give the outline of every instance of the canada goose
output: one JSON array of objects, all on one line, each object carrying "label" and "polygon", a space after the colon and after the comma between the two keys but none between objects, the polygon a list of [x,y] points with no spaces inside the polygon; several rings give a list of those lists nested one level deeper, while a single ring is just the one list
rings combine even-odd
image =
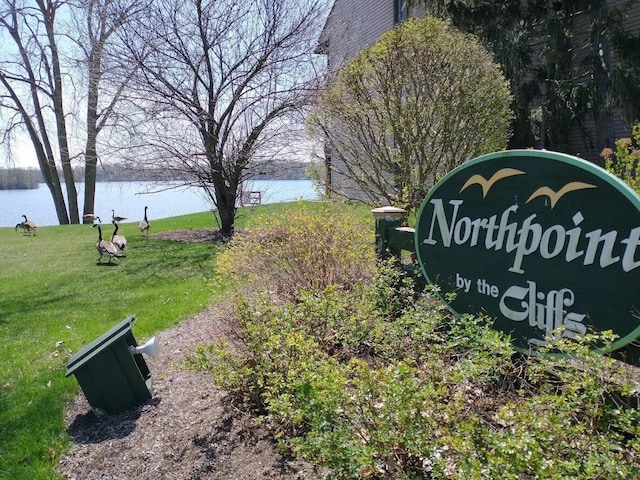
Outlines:
[{"label": "canada goose", "polygon": [[127,219],[127,217],[123,217],[118,215],[115,215],[115,212],[112,208],[112,220],[118,222],[119,222],[123,220]]},{"label": "canada goose", "polygon": [[97,250],[100,256],[97,262],[101,262],[103,255],[109,255],[109,262],[110,264],[113,257],[122,257],[117,248],[112,242],[102,239],[101,223],[94,223],[93,228],[98,228],[99,235],[98,236],[98,241],[96,245]]},{"label": "canada goose", "polygon": [[150,226],[150,222],[148,220],[147,215],[147,211],[148,207],[146,205],[144,208],[144,216],[143,220],[141,220],[139,224],[139,228],[141,233],[149,233]]},{"label": "canada goose", "polygon": [[23,229],[23,233],[27,233],[30,235],[31,230],[25,221],[16,224],[15,229],[17,232],[18,228],[22,228]]},{"label": "canada goose", "polygon": [[119,235],[117,234],[119,227],[118,223],[112,219],[112,223],[115,227],[111,237],[111,243],[113,243],[119,250],[124,251],[126,247],[126,239],[123,235]]},{"label": "canada goose", "polygon": [[16,225],[16,232],[18,228],[22,228],[24,232],[28,233],[30,236],[33,232],[34,237],[36,234],[36,230],[39,226],[33,221],[29,221],[26,216],[26,215],[23,214],[24,221]]}]

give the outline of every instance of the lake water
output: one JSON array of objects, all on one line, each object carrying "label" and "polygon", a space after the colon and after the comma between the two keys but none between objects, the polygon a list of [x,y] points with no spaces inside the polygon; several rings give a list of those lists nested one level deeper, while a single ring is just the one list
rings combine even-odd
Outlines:
[{"label": "lake water", "polygon": [[[135,222],[143,219],[144,207],[149,206],[148,215],[150,220],[211,210],[213,206],[200,189],[193,187],[179,187],[174,183],[136,182],[98,182],[96,186],[95,214],[101,217],[103,222],[111,222],[111,208],[117,214],[127,217],[129,221]],[[45,184],[40,184],[40,188],[24,190],[0,190],[0,227],[13,227],[24,219],[20,216],[24,214],[40,226],[59,225],[51,194]],[[261,191],[261,203],[274,203],[292,201],[299,199],[315,200],[318,196],[310,180],[254,180],[245,184],[245,191]],[[82,216],[84,184],[79,182],[78,187],[79,208]]]}]

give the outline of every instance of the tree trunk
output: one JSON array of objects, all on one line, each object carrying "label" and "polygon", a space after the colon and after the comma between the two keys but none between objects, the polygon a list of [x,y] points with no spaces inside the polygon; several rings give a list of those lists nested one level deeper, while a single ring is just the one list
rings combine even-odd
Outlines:
[{"label": "tree trunk", "polygon": [[59,223],[60,225],[69,224],[69,220],[64,197],[55,164],[47,161],[46,155],[44,151],[40,146],[39,142],[34,142],[34,146],[36,146],[36,154],[40,168],[45,182],[51,194]]},{"label": "tree trunk", "polygon": [[[89,55],[89,76],[90,80],[88,89],[87,112],[86,122],[87,126],[87,136],[85,150],[85,188],[84,195],[83,216],[89,214],[93,214],[95,210],[95,194],[97,167],[97,151],[98,115],[97,111],[98,97],[99,75],[100,70],[99,56]],[[85,218],[83,222],[88,223],[92,221]]]},{"label": "tree trunk", "polygon": [[53,102],[56,121],[58,145],[64,181],[67,193],[69,219],[71,223],[79,224],[79,218],[77,192],[70,159],[63,97],[62,76],[59,56],[56,39],[54,33],[54,25],[55,9],[49,16],[47,11],[43,7],[42,12],[46,19],[45,23],[49,40],[49,47],[51,51],[51,58],[53,73]]},{"label": "tree trunk", "polygon": [[59,223],[61,225],[69,223],[69,220],[60,181],[54,160],[49,161],[48,153],[52,155],[48,143],[46,144],[46,148],[40,140],[35,126],[31,121],[30,117],[23,110],[23,116],[27,130],[33,145],[36,152],[36,157],[44,180],[51,194]]},{"label": "tree trunk", "polygon": [[237,186],[228,186],[223,182],[217,182],[221,185],[214,185],[216,193],[216,201],[221,223],[221,233],[225,238],[229,238],[233,235],[236,210]]},{"label": "tree trunk", "polygon": [[84,199],[83,212],[84,223],[90,223],[93,221],[84,217],[86,214],[94,214],[95,206],[95,194],[97,165],[97,157],[94,138],[92,147],[90,145],[89,134],[85,151],[85,182]]},{"label": "tree trunk", "polygon": [[46,184],[51,194],[59,223],[60,225],[69,224],[69,220],[65,201],[57,171],[55,165],[47,162],[44,151],[38,151],[37,156],[41,171]]}]

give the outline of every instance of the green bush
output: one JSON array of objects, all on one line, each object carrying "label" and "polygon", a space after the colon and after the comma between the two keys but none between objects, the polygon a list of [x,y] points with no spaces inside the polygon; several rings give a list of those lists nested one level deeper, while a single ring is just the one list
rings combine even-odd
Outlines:
[{"label": "green bush", "polygon": [[[369,286],[361,285],[352,292],[334,289],[323,295],[305,296],[296,304],[276,304],[264,296],[259,309],[240,308],[239,315],[243,350],[233,350],[223,345],[203,347],[193,362],[212,371],[214,380],[254,404],[287,449],[330,470],[329,478],[487,478],[636,478],[639,473],[638,411],[622,398],[634,399],[630,389],[624,397],[624,366],[585,347],[577,351],[568,343],[555,347],[573,354],[573,359],[531,356],[514,363],[508,341],[479,318],[455,318],[436,308],[428,296],[395,320],[367,298]],[[318,319],[327,317],[325,328],[318,328]]]},{"label": "green bush", "polygon": [[[210,371],[215,382],[255,409],[260,420],[268,424],[284,448],[326,469],[326,479],[526,479],[599,479],[640,478],[640,454],[637,382],[631,367],[595,352],[593,347],[613,341],[611,334],[589,335],[578,341],[562,340],[553,344],[554,351],[528,356],[514,352],[507,336],[493,328],[485,316],[455,316],[438,301],[433,288],[418,293],[411,277],[393,268],[393,260],[379,263],[368,278],[297,291],[289,300],[268,293],[242,300],[237,307],[237,343],[220,342],[201,347],[191,360],[193,366]],[[335,252],[337,258],[351,258],[353,252]],[[280,276],[280,267],[275,259],[269,263]],[[315,236],[317,249],[327,237]],[[347,243],[340,248],[356,248]]]},{"label": "green bush", "polygon": [[615,175],[626,183],[638,193],[640,193],[640,169],[638,168],[640,159],[640,122],[632,127],[632,136],[629,138],[624,138],[618,139],[615,143],[615,151],[609,148],[602,149],[601,155],[605,161],[605,166],[606,170]]},{"label": "green bush", "polygon": [[492,478],[511,479],[532,478],[594,478],[603,479],[636,478],[640,472],[638,412],[636,387],[628,375],[630,367],[596,352],[594,345],[613,341],[609,332],[575,340],[564,339],[543,351],[545,355],[523,357],[516,389],[492,414],[490,424],[474,431],[473,440],[462,444],[459,449],[458,478]]},{"label": "green bush", "polygon": [[373,221],[369,211],[344,204],[328,203],[316,203],[312,208],[303,204],[283,211],[281,215],[261,219],[262,226],[236,233],[228,247],[217,259],[216,272],[224,281],[240,290],[267,291],[289,299],[301,291],[321,291],[331,285],[347,286],[356,281],[370,276],[374,263],[374,240]]},{"label": "green bush", "polygon": [[412,212],[420,207],[430,185],[462,162],[480,155],[504,149],[509,139],[510,122],[513,117],[509,84],[487,50],[476,37],[464,34],[449,23],[432,17],[408,19],[380,36],[376,42],[360,52],[339,70],[335,78],[320,95],[308,120],[309,129],[326,143],[332,152],[331,175],[331,195],[349,199],[357,199],[377,207],[382,201]]},{"label": "green bush", "polygon": [[[400,274],[385,263],[372,281],[357,283],[349,290],[333,286],[322,292],[302,293],[295,303],[281,303],[265,295],[252,304],[244,303],[237,310],[241,350],[221,342],[201,349],[192,363],[213,372],[215,382],[230,390],[265,414],[265,418],[278,433],[284,444],[301,455],[329,467],[339,478],[356,478],[363,472],[382,468],[394,475],[413,468],[424,459],[424,452],[437,448],[436,419],[460,417],[460,405],[450,400],[461,395],[471,384],[460,379],[474,378],[479,385],[492,384],[500,375],[503,359],[511,354],[511,348],[498,332],[484,328],[487,320],[480,318],[455,319],[428,295],[415,305],[410,301],[397,318],[399,302],[380,301],[381,289],[391,296],[411,292],[411,282],[398,282]],[[473,361],[482,352],[482,361]]]}]

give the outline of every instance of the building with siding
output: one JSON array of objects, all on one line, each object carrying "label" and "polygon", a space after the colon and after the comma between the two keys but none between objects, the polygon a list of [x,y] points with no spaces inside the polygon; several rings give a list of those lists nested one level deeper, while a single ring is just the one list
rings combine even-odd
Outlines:
[{"label": "building with siding", "polygon": [[[370,46],[384,33],[409,16],[409,10],[404,5],[404,0],[335,0],[318,41],[317,53],[326,54],[328,67],[330,74],[335,72],[362,49]],[[425,8],[417,7],[411,9],[411,16],[422,16]]]},{"label": "building with siding", "polygon": [[[586,135],[575,127],[571,133],[569,147],[567,153],[585,158],[601,165],[600,153],[604,147],[612,147],[617,139],[630,136],[631,127],[634,119],[625,122],[621,110],[614,110],[612,114],[603,118],[597,119],[591,116],[586,119]],[[573,27],[574,36],[572,40],[573,59],[574,65],[581,65],[588,56],[595,53],[600,54],[607,72],[611,72],[619,62],[612,50],[610,41],[604,34],[596,39],[592,39],[591,20],[587,14],[576,14],[573,19]],[[626,12],[622,15],[622,28],[630,34],[636,37],[640,37],[640,0],[607,0],[608,9],[622,9]],[[633,100],[640,105],[640,97]],[[590,78],[584,76],[583,81],[588,82]],[[634,121],[640,121],[639,117]]]},{"label": "building with siding", "polygon": [[[409,16],[424,16],[424,7],[418,6],[407,9],[404,0],[335,0],[332,8],[318,42],[317,53],[326,54],[329,75],[335,74],[339,69],[362,49],[371,46],[386,31]],[[622,112],[614,110],[610,115],[588,115],[583,128],[573,128],[570,134],[568,145],[563,149],[564,153],[579,156],[595,163],[602,164],[600,153],[604,147],[612,147],[616,139],[629,136],[632,122],[623,120]],[[597,49],[603,60],[605,69],[609,72],[615,66],[617,61],[609,46],[607,38],[603,36],[593,41],[590,16],[585,13],[578,13],[573,16],[572,60],[576,66]],[[640,0],[608,0],[608,7],[612,9],[630,5],[623,16],[623,27],[634,36],[640,37]],[[514,145],[513,148],[547,148],[543,140],[535,145]],[[585,77],[585,83],[593,79]],[[640,102],[640,98],[631,100]]]},{"label": "building with siding", "polygon": [[[326,55],[329,80],[344,65],[351,59],[357,55],[359,51],[372,45],[385,32],[391,29],[398,23],[407,18],[409,13],[404,4],[404,0],[335,0],[319,38],[316,53]],[[327,171],[325,190],[329,194],[339,192],[347,198],[359,198],[360,194],[352,188],[350,182],[337,172],[341,169],[331,167],[341,160],[337,158],[329,150],[325,150],[325,164]],[[412,14],[416,16],[423,14],[423,9],[413,9]]]}]

